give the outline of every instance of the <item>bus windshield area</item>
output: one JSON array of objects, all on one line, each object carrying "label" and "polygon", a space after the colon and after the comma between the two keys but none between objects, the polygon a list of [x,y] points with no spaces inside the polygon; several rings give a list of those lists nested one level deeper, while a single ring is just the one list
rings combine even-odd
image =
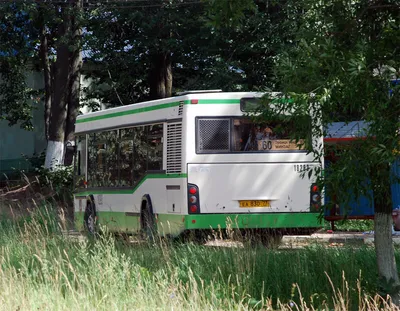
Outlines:
[{"label": "bus windshield area", "polygon": [[289,124],[284,124],[277,122],[259,123],[255,123],[251,120],[247,118],[238,118],[233,120],[233,151],[238,152],[259,151],[257,152],[278,151],[295,151],[300,149],[298,144],[294,141],[291,141],[289,135],[290,128]]},{"label": "bus windshield area", "polygon": [[197,153],[226,153],[249,152],[287,152],[303,150],[303,139],[298,142],[292,140],[290,135],[295,125],[288,122],[276,121],[255,123],[251,119],[243,117],[237,118],[199,118],[197,121]]}]

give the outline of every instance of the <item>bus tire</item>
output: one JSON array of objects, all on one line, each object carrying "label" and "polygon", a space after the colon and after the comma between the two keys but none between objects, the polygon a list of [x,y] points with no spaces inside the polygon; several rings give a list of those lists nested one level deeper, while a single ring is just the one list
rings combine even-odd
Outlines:
[{"label": "bus tire", "polygon": [[278,248],[281,243],[283,238],[283,234],[282,230],[277,229],[267,230],[263,229],[262,232],[261,238],[261,242],[263,246],[269,248],[274,249]]},{"label": "bus tire", "polygon": [[84,227],[87,233],[91,235],[95,235],[96,233],[96,209],[93,195],[90,195],[90,196],[87,201],[84,216]]},{"label": "bus tire", "polygon": [[149,195],[145,195],[142,199],[140,217],[141,232],[144,237],[145,238],[149,240],[153,240],[157,232],[156,222],[154,214],[153,209],[152,203]]}]

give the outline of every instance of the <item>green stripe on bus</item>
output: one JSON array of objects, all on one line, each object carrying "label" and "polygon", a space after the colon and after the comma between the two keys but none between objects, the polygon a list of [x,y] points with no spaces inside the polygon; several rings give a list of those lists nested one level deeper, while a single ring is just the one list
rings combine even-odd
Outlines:
[{"label": "green stripe on bus", "polygon": [[198,99],[198,104],[238,104],[240,103],[240,99],[200,99],[199,101]]},{"label": "green stripe on bus", "polygon": [[[127,216],[125,212],[117,212],[101,211],[97,212],[98,219],[98,223],[107,227],[110,231],[129,232],[134,232],[140,230],[139,214],[132,216]],[[74,212],[75,225],[75,229],[79,231],[84,230],[83,224],[84,218],[84,211],[80,212]]]},{"label": "green stripe on bus", "polygon": [[[105,226],[111,231],[116,232],[125,232],[134,233],[140,230],[140,214],[131,213],[133,214],[128,216],[125,212],[97,211],[98,220],[98,224]],[[158,233],[163,236],[167,234],[178,235],[185,229],[184,215],[176,214],[157,214],[157,219],[156,221]],[[74,213],[74,219],[75,229],[78,231],[84,231],[84,211]]]},{"label": "green stripe on bus", "polygon": [[[303,212],[305,213],[269,213],[247,214],[207,214],[193,215],[171,214],[157,214],[157,224],[158,230],[160,235],[169,234],[177,235],[185,229],[224,229],[228,227],[241,229],[252,228],[315,228],[322,227],[319,218],[320,213]],[[125,212],[118,212],[98,211],[99,223],[107,226],[110,230],[123,232],[125,231],[134,232],[140,229],[139,215],[128,216]],[[84,212],[74,212],[75,228],[79,231],[83,230],[83,218]]]},{"label": "green stripe on bus", "polygon": [[319,213],[269,213],[247,214],[210,214],[188,215],[185,216],[185,229],[209,229],[211,228],[216,229],[220,228],[225,229],[228,225],[232,228],[314,228],[321,227],[321,224],[318,218]]},{"label": "green stripe on bus", "polygon": [[129,115],[146,112],[153,111],[161,109],[169,108],[179,106],[180,102],[170,102],[172,103],[168,103],[151,106],[147,107],[137,108],[120,112],[116,112],[98,116],[89,117],[82,119],[78,119],[77,118],[76,123],[80,123],[94,121],[111,118],[115,117],[119,117]]},{"label": "green stripe on bus", "polygon": [[[116,112],[102,115],[98,116],[88,117],[81,119],[77,119],[75,123],[81,123],[94,121],[111,118],[118,117],[152,111],[179,106],[181,102],[172,102],[170,103],[166,103],[147,107],[137,108],[120,112]],[[239,104],[241,99],[202,99],[198,100],[198,104]],[[185,105],[191,104],[190,100],[183,100]]]},{"label": "green stripe on bus", "polygon": [[103,190],[101,189],[76,193],[73,195],[78,196],[86,196],[92,194],[133,194],[147,179],[174,178],[187,178],[187,174],[148,174],[132,189],[133,188],[127,189],[105,189]]}]

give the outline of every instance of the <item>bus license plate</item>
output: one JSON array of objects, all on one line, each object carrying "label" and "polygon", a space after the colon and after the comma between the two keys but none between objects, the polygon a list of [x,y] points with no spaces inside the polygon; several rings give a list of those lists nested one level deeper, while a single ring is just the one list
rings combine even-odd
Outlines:
[{"label": "bus license plate", "polygon": [[254,207],[256,208],[271,207],[270,205],[270,201],[266,200],[242,200],[244,201],[239,201],[239,207],[242,208],[250,208]]}]

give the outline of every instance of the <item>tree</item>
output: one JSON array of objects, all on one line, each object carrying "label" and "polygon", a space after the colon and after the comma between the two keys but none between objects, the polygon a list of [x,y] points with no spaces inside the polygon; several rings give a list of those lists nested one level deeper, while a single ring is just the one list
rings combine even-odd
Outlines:
[{"label": "tree", "polygon": [[93,98],[101,100],[111,106],[116,106],[151,99],[164,98],[172,95],[173,75],[172,71],[179,71],[178,67],[184,65],[197,55],[197,45],[189,46],[193,41],[191,37],[198,30],[205,27],[199,18],[202,8],[201,3],[193,2],[172,1],[168,2],[156,0],[149,5],[137,5],[132,9],[125,9],[125,7],[131,8],[132,4],[121,4],[116,8],[111,10],[106,7],[91,11],[88,18],[89,22],[87,28],[89,36],[85,37],[85,48],[89,51],[86,61],[90,68],[88,75],[97,86],[89,96],[89,100]]},{"label": "tree", "polygon": [[[72,143],[74,123],[78,109],[79,80],[82,63],[80,51],[84,45],[85,53],[86,76],[92,80],[91,87],[83,91],[87,96],[84,104],[91,104],[92,98],[113,107],[145,100],[166,97],[179,90],[221,88],[227,91],[244,90],[257,90],[274,86],[272,66],[274,58],[288,37],[280,38],[279,33],[288,33],[286,18],[282,6],[259,0],[256,5],[238,7],[246,10],[240,17],[244,21],[240,24],[232,23],[225,27],[216,27],[209,19],[214,13],[208,10],[207,3],[194,1],[166,1],[155,0],[147,4],[131,2],[100,6],[87,1],[84,10],[79,0],[64,2],[37,2],[25,0],[13,6],[3,4],[2,8],[12,12],[8,14],[11,24],[18,22],[23,25],[15,31],[16,36],[6,36],[5,46],[9,45],[19,52],[20,60],[14,72],[25,72],[28,68],[19,64],[32,63],[44,76],[44,117],[48,142],[46,166],[71,162],[71,154],[64,155],[65,145]],[[25,118],[29,123],[31,105],[24,107],[22,103],[27,103],[28,90],[17,94],[27,94],[4,115],[16,122]],[[18,86],[26,90],[21,75],[14,74],[13,79],[19,81]],[[15,96],[11,83],[7,83],[8,94]],[[22,54],[22,46],[27,41],[33,41]],[[16,12],[24,12],[22,21],[18,20]],[[5,60],[10,65],[12,59],[8,56]],[[25,39],[14,42],[19,37]],[[227,4],[218,2],[222,7]],[[80,32],[83,26],[86,32]]]},{"label": "tree", "polygon": [[[126,9],[121,5],[116,9],[100,8],[88,13],[88,35],[85,39],[85,48],[88,52],[85,61],[90,69],[89,75],[93,83],[86,91],[86,103],[91,103],[93,99],[99,99],[109,107],[133,103],[154,98],[160,98],[177,91],[193,89],[222,89],[226,91],[251,90],[259,90],[274,86],[273,59],[290,38],[283,34],[290,34],[290,23],[281,5],[260,0],[256,5],[248,6],[242,16],[242,23],[216,26],[212,19],[215,14],[208,10],[209,6],[206,2],[180,1],[172,1],[168,3],[156,1],[150,6],[135,6],[135,9]],[[167,72],[171,83],[166,87],[163,77]],[[165,71],[164,59],[169,63]],[[164,56],[160,56],[160,50],[165,52]],[[227,2],[215,2],[222,5]],[[169,90],[165,95],[163,89]]]},{"label": "tree", "polygon": [[[70,152],[65,153],[67,144],[73,144],[74,125],[79,108],[80,88],[80,74],[82,65],[81,46],[82,25],[81,24],[82,4],[81,0],[75,0],[60,6],[48,7],[47,4],[38,4],[38,20],[40,24],[40,55],[42,67],[44,73],[45,87],[45,121],[48,139],[48,143],[46,152],[45,167],[50,168],[64,164],[71,165],[73,156]],[[48,20],[47,25],[45,22],[45,12],[54,9],[53,19]],[[53,40],[54,46],[49,45],[49,36],[56,34],[58,40]],[[52,62],[50,57],[52,49],[56,52],[53,56],[54,61]]]},{"label": "tree", "polygon": [[3,17],[1,27],[5,29],[1,33],[1,78],[0,87],[2,91],[2,105],[1,116],[9,121],[10,126],[20,122],[22,127],[28,129],[32,129],[31,120],[33,106],[29,101],[33,96],[37,99],[38,94],[26,86],[26,73],[31,70],[36,69],[43,72],[45,86],[44,91],[44,110],[45,134],[48,141],[45,165],[48,169],[61,164],[71,165],[73,155],[69,152],[65,158],[65,144],[70,144],[73,140],[74,125],[79,106],[80,74],[82,64],[81,57],[82,0],[74,0],[67,2],[45,2],[23,1],[12,4],[3,2],[0,11]]},{"label": "tree", "polygon": [[18,6],[14,4],[9,4],[0,6],[0,95],[0,118],[8,121],[10,126],[18,123],[23,129],[32,130],[31,116],[34,106],[30,100],[35,98],[38,94],[33,90],[29,88],[26,82],[26,74],[29,70],[31,65],[29,61],[33,57],[32,48],[37,42],[31,35],[33,28],[29,14],[21,8],[27,8],[27,6]]},{"label": "tree", "polygon": [[[313,124],[303,121],[292,134],[292,138],[298,141],[305,137],[305,130],[311,130],[315,136],[324,136],[327,125],[334,121],[343,120],[351,121],[359,117],[368,123],[368,129],[364,134],[364,139],[357,139],[349,146],[334,151],[336,156],[336,162],[325,168],[323,175],[321,166],[308,173],[317,175],[318,181],[326,190],[336,194],[338,203],[345,205],[352,199],[366,194],[373,201],[375,210],[375,245],[381,290],[393,298],[394,303],[400,304],[400,282],[393,249],[391,228],[392,218],[391,182],[399,182],[398,176],[393,176],[391,168],[399,153],[399,137],[400,89],[391,82],[400,76],[400,4],[394,0],[360,1],[343,1],[329,0],[317,1],[301,0],[302,14],[298,14],[299,24],[296,40],[291,49],[279,56],[277,70],[282,87],[282,97],[291,97],[295,102],[278,101],[274,106],[266,105],[263,114],[263,118],[276,118],[290,112],[293,120],[305,120],[297,117],[312,111],[315,118]],[[327,156],[332,150],[305,144],[317,159]],[[322,121],[322,127],[317,123]]]}]

